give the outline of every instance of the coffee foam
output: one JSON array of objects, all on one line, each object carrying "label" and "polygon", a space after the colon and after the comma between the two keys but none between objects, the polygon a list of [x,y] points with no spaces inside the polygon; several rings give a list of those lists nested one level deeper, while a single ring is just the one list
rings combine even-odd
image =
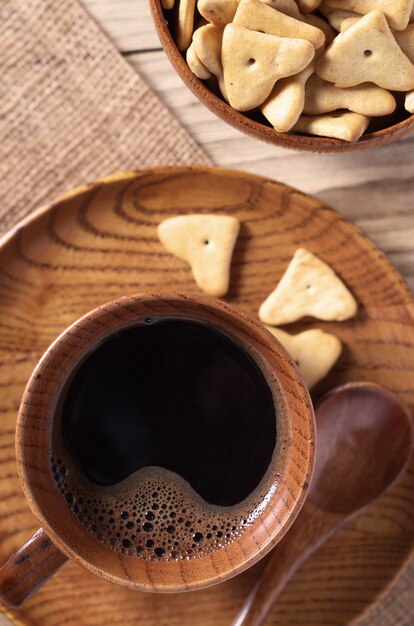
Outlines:
[{"label": "coffee foam", "polygon": [[120,483],[109,487],[98,487],[87,480],[64,450],[59,450],[59,456],[51,456],[50,460],[52,473],[59,492],[72,513],[91,535],[115,551],[146,560],[160,559],[175,560],[196,558],[212,552],[238,539],[263,511],[276,490],[275,477],[270,475],[274,463],[273,459],[258,487],[240,504],[226,507],[207,504],[192,488],[189,483],[175,473],[160,467],[146,467],[139,470]]}]

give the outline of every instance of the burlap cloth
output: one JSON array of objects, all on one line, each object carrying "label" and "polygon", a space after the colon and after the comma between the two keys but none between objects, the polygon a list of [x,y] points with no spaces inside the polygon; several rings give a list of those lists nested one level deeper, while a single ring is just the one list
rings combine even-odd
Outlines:
[{"label": "burlap cloth", "polygon": [[[61,192],[84,182],[118,171],[159,164],[208,164],[209,159],[168,111],[140,77],[119,54],[93,21],[75,0],[0,0],[0,234],[5,232],[20,219]],[[412,568],[378,609],[364,622],[364,626],[412,626],[414,622],[414,572]],[[0,623],[8,624],[0,615]]]},{"label": "burlap cloth", "polygon": [[93,21],[75,0],[0,0],[0,233],[4,232],[20,218],[66,189],[111,173],[151,165],[209,163],[208,158],[139,76],[120,55]]}]

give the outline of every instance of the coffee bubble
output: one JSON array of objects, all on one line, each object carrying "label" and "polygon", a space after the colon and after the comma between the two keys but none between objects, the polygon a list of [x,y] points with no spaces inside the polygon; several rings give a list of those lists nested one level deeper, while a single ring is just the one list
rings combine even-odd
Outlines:
[{"label": "coffee bubble", "polygon": [[222,507],[205,503],[184,479],[174,473],[159,467],[145,467],[115,487],[99,488],[85,480],[79,480],[78,471],[69,457],[65,462],[63,473],[60,465],[56,467],[52,456],[50,468],[53,474],[58,476],[57,487],[66,504],[80,524],[99,541],[116,551],[146,560],[159,559],[177,560],[200,557],[228,545],[240,537],[255,519],[251,511],[259,510],[266,499],[266,490],[259,489],[238,506]]}]

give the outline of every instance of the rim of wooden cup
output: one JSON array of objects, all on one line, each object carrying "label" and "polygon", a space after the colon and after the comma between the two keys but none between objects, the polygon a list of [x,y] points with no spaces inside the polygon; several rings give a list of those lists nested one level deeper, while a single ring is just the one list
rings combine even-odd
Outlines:
[{"label": "rim of wooden cup", "polygon": [[160,41],[172,65],[185,84],[206,107],[229,124],[244,133],[263,141],[287,148],[302,151],[318,153],[334,153],[347,152],[371,148],[391,142],[409,133],[414,127],[414,114],[405,119],[384,129],[364,135],[356,142],[352,143],[337,139],[294,133],[282,133],[271,127],[256,121],[237,111],[209,89],[207,85],[193,74],[178,48],[169,29],[160,0],[149,0],[153,19]]},{"label": "rim of wooden cup", "polygon": [[[63,332],[46,351],[34,370],[24,392],[17,421],[16,444],[18,470],[23,490],[33,512],[52,541],[64,554],[88,570],[110,581],[137,590],[171,592],[191,590],[215,584],[236,575],[260,559],[282,538],[297,516],[305,499],[313,468],[315,449],[315,429],[313,409],[309,394],[294,362],[284,348],[262,324],[233,306],[208,297],[189,293],[163,292],[145,292],[104,304],[83,316]],[[268,470],[270,479],[276,486],[263,511],[235,541],[203,556],[179,560],[145,560],[115,551],[92,536],[71,513],[56,485],[51,467],[51,433],[59,398],[69,377],[79,363],[102,339],[119,330],[144,322],[150,318],[189,319],[212,325],[242,346],[254,359],[264,374],[277,405],[277,441],[273,458]]]}]

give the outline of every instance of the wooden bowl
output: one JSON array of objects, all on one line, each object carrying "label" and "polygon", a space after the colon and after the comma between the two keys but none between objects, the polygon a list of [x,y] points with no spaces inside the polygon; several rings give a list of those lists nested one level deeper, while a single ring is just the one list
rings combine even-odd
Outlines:
[{"label": "wooden bowl", "polygon": [[[366,149],[388,143],[409,133],[414,128],[414,115],[407,114],[407,118],[396,122],[394,118],[389,127],[363,135],[356,143],[349,143],[338,139],[278,132],[272,127],[259,122],[236,110],[219,97],[202,81],[193,74],[175,43],[168,24],[166,16],[159,0],[149,0],[153,19],[162,45],[173,66],[183,81],[208,109],[239,130],[258,139],[292,149],[318,153],[343,152]],[[169,11],[172,16],[174,11]]]}]

